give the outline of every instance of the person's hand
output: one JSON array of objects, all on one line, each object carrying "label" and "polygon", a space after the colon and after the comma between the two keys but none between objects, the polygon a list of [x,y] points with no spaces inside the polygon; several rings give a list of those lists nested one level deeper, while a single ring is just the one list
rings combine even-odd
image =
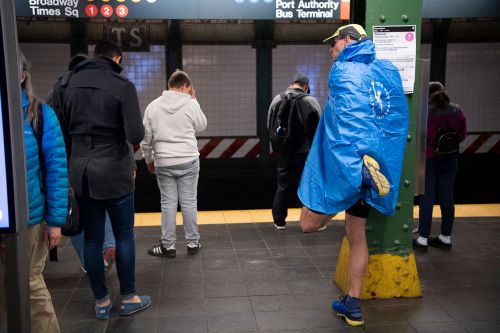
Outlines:
[{"label": "person's hand", "polygon": [[152,162],[147,165],[148,169],[148,170],[151,174],[155,174],[155,169],[154,162]]},{"label": "person's hand", "polygon": [[194,86],[192,85],[190,86],[190,90],[189,92],[190,94],[193,99],[196,99]]},{"label": "person's hand", "polygon": [[45,241],[47,245],[48,250],[50,250],[57,246],[60,240],[61,236],[61,228],[59,227],[53,227],[47,226],[45,236]]}]

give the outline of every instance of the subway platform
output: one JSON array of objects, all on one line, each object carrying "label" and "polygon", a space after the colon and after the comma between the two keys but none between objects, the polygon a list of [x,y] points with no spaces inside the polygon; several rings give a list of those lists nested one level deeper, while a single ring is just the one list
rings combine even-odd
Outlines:
[{"label": "subway platform", "polygon": [[[352,328],[331,313],[331,302],[342,293],[332,281],[344,230],[343,221],[332,221],[325,232],[309,234],[301,233],[297,222],[288,222],[286,231],[276,231],[271,222],[265,222],[270,216],[270,211],[200,212],[200,229],[203,247],[198,255],[187,256],[182,227],[178,225],[177,259],[152,257],[145,252],[159,240],[159,214],[137,214],[136,241],[136,285],[138,292],[151,295],[153,300],[151,308],[128,318],[118,316],[116,306],[110,319],[103,321],[94,319],[92,295],[86,277],[81,270],[79,261],[68,239],[64,240],[58,251],[59,262],[48,262],[44,275],[55,306],[62,332],[181,332],[185,333],[212,332],[304,332],[315,333],[338,332],[448,332],[452,333],[473,332],[500,332],[500,235],[500,205],[457,205],[457,217],[454,228],[452,252],[446,252],[431,247],[427,253],[416,253],[418,271],[424,297],[409,299],[369,300],[361,302],[366,326]],[[114,266],[108,277],[108,285],[115,301],[119,300],[118,282]],[[291,210],[289,221],[298,220],[298,210]],[[433,234],[439,232],[439,219],[434,219]]]}]

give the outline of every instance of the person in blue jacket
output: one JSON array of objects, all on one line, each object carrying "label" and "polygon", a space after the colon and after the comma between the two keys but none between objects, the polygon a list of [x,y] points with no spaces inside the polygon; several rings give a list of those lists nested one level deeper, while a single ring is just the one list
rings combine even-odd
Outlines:
[{"label": "person in blue jacket", "polygon": [[[24,133],[25,159],[29,214],[28,227],[29,251],[28,250],[29,265],[31,320],[32,332],[60,332],[57,319],[50,296],[42,276],[48,251],[57,245],[61,236],[61,226],[65,223],[68,210],[68,174],[64,141],[57,117],[52,109],[37,98],[32,89],[29,65],[24,55],[20,52],[19,57],[21,71],[20,80],[22,91],[22,108],[24,120]],[[44,156],[40,157],[35,131],[40,120],[43,124],[43,130],[40,150]],[[40,115],[44,119],[39,119]]]},{"label": "person in blue jacket", "polygon": [[350,325],[357,326],[364,324],[359,301],[369,256],[365,232],[366,221],[371,207],[386,215],[393,215],[398,195],[403,158],[408,128],[408,112],[399,71],[389,61],[376,59],[374,45],[361,25],[351,24],[337,28],[335,34],[324,40],[331,45],[330,52],[334,61],[329,77],[329,95],[304,169],[298,194],[304,206],[301,213],[300,224],[303,232],[312,232],[325,227],[337,212],[346,211],[346,229],[350,252],[349,274],[350,282],[348,293],[333,303],[333,310]]}]

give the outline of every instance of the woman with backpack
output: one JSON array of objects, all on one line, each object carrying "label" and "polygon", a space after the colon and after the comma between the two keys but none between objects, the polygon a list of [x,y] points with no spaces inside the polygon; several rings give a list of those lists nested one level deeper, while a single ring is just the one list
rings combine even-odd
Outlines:
[{"label": "woman with backpack", "polygon": [[53,110],[47,104],[42,104],[33,91],[28,63],[23,54],[19,51],[20,75],[20,82],[22,90],[22,108],[24,120],[24,132],[25,160],[29,213],[27,234],[29,243],[28,254],[30,289],[31,326],[33,332],[43,332],[47,333],[60,332],[59,326],[50,295],[45,284],[42,274],[45,264],[48,251],[56,246],[61,236],[61,227],[65,224],[68,211],[68,177],[65,146],[58,120]]},{"label": "woman with backpack", "polygon": [[[458,168],[459,145],[467,135],[467,128],[466,119],[463,111],[458,105],[451,103],[444,86],[439,82],[429,82],[429,98],[427,132],[425,186],[425,193],[420,196],[418,238],[413,240],[413,249],[426,252],[429,246],[437,247],[446,250],[451,250],[451,235],[454,219],[454,183]],[[438,237],[429,238],[431,230],[433,206],[436,198],[438,199],[442,214],[441,233]]]}]

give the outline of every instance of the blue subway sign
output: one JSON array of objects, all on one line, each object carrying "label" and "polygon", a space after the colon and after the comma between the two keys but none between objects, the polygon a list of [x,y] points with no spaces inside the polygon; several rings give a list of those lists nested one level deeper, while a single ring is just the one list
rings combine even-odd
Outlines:
[{"label": "blue subway sign", "polygon": [[119,18],[142,19],[253,19],[276,20],[282,19],[293,20],[332,19],[349,19],[350,0],[16,0],[16,10],[17,16],[35,17],[92,18]]}]

